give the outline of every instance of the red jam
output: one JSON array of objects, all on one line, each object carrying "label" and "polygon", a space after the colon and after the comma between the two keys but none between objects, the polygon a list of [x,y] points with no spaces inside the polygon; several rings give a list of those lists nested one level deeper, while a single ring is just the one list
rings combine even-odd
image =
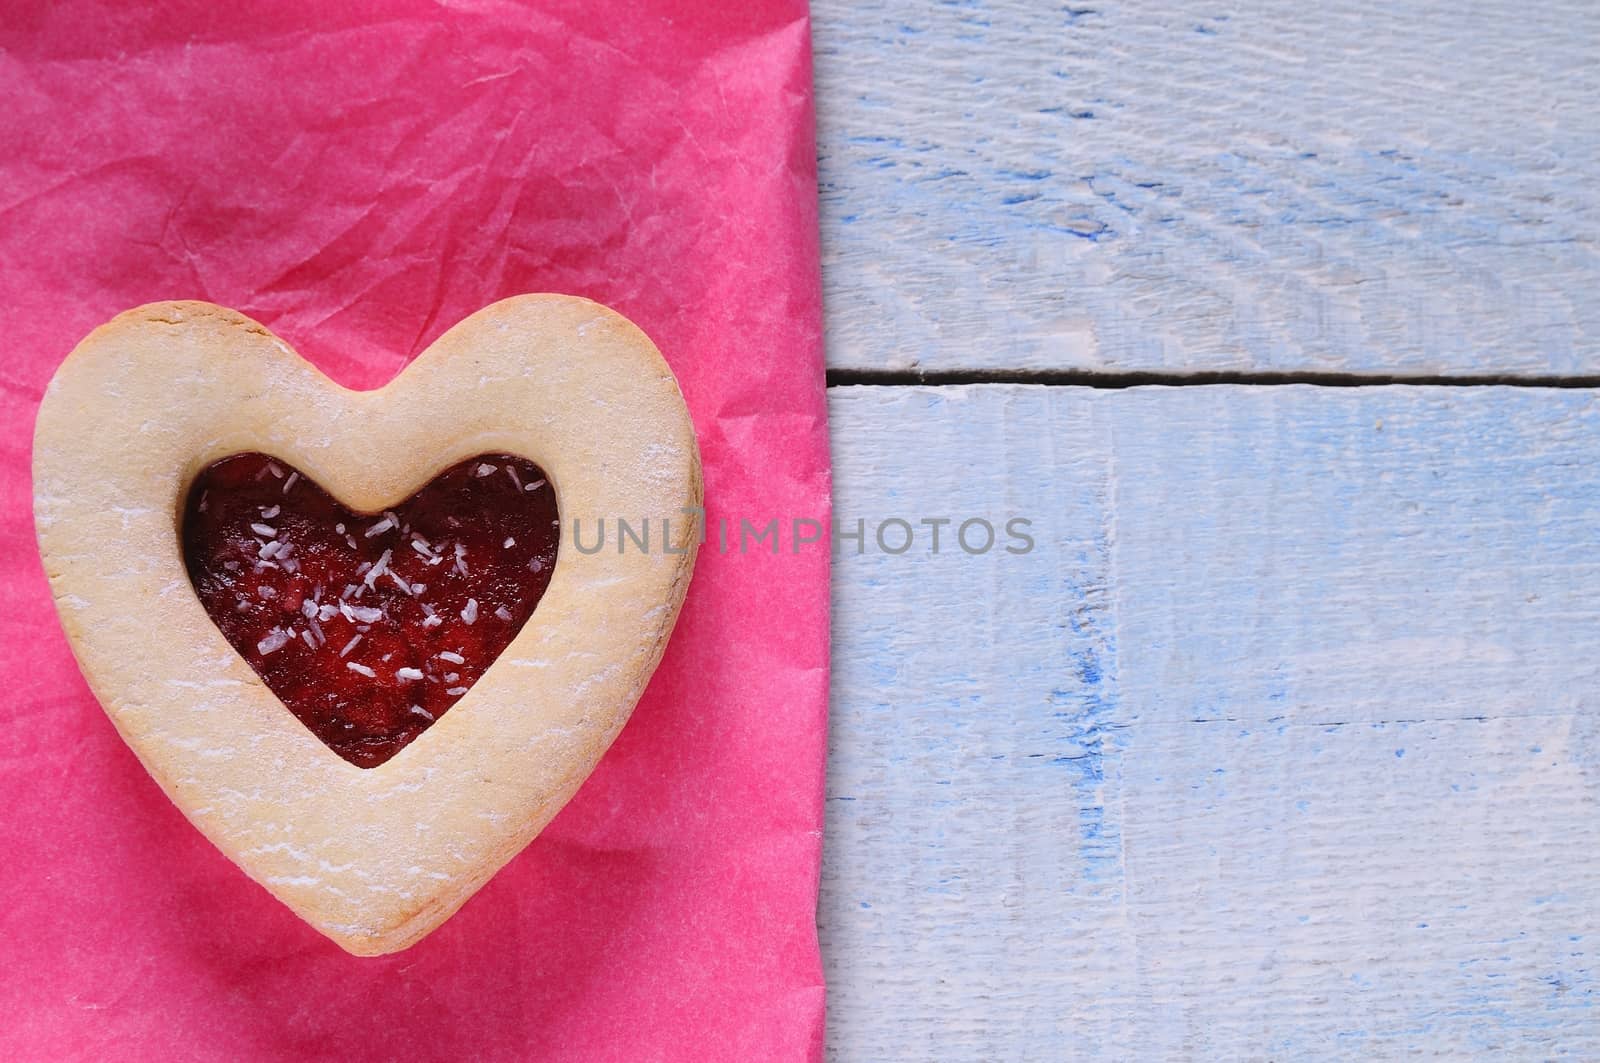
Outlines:
[{"label": "red jam", "polygon": [[404,503],[378,514],[354,514],[286,464],[260,453],[226,457],[202,471],[189,491],[183,522],[183,548],[190,579],[213,622],[293,714],[342,758],[364,769],[382,764],[429,727],[471,688],[527,621],[548,585],[556,561],[560,529],[554,491],[536,464],[503,454],[478,456],[449,468]]}]

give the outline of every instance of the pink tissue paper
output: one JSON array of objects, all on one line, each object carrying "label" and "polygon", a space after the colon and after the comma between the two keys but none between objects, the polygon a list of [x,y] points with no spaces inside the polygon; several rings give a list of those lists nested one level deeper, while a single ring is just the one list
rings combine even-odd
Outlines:
[{"label": "pink tissue paper", "polygon": [[188,825],[125,747],[86,688],[57,625],[33,535],[29,467],[33,416],[53,369],[87,331],[125,309],[158,299],[205,298],[256,317],[345,386],[378,387],[452,323],[494,300],[531,290],[583,294],[625,312],[657,342],[679,378],[701,437],[710,520],[829,519],[829,470],[823,390],[809,28],[805,3],[455,0],[337,3],[23,1],[0,19],[0,558],[0,685],[6,692],[0,748],[0,1057],[11,1059],[815,1060],[821,1056],[823,990],[815,924],[827,698],[828,549],[724,551],[708,541],[668,653],[629,725],[569,807],[449,922],[411,950],[374,960],[348,956],[259,889]]}]

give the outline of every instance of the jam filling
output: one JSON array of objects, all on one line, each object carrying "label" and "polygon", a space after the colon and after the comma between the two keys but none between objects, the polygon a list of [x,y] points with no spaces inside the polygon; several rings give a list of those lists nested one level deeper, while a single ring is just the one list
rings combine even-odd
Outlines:
[{"label": "jam filling", "polygon": [[283,462],[257,452],[224,458],[202,471],[188,493],[181,530],[185,562],[197,595],[217,627],[293,714],[342,758],[364,769],[382,764],[429,727],[471,688],[525,624],[546,589],[556,561],[560,531],[555,492],[538,466],[505,454],[482,455],[452,466],[402,504],[377,514],[354,513]]}]

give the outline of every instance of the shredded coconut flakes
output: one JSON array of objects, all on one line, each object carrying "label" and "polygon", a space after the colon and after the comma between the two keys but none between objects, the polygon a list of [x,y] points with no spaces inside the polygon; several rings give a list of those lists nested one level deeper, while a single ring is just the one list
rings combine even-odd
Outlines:
[{"label": "shredded coconut flakes", "polygon": [[371,624],[383,618],[383,609],[374,607],[352,606],[342,601],[338,607],[347,620],[360,624]]},{"label": "shredded coconut flakes", "polygon": [[263,655],[271,654],[286,645],[293,637],[293,632],[282,628],[273,628],[266,636],[257,643],[257,651]]},{"label": "shredded coconut flakes", "polygon": [[392,550],[386,549],[375,564],[366,573],[364,577],[365,584],[370,588],[374,586],[375,582],[386,570],[392,556]]}]

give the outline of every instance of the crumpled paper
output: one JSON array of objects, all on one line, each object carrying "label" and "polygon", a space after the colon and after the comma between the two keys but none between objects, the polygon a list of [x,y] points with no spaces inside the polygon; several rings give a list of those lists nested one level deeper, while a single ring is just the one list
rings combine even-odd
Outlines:
[{"label": "crumpled paper", "polygon": [[448,326],[488,302],[527,290],[580,293],[620,309],[653,336],[678,375],[700,434],[711,518],[828,517],[808,25],[804,3],[449,2],[120,4],[65,1],[10,6],[0,28],[0,596],[4,727],[0,731],[0,1056],[13,1059],[363,1059],[782,1060],[820,1057],[823,993],[815,927],[827,680],[827,550],[703,554],[676,635],[634,718],[581,792],[545,833],[428,940],[397,956],[358,960],[326,941],[244,876],[183,820],[122,743],[85,687],[57,625],[34,542],[28,466],[33,415],[53,368],[88,330],[126,308],[155,299],[206,298],[253,315],[346,386],[379,386]]}]

